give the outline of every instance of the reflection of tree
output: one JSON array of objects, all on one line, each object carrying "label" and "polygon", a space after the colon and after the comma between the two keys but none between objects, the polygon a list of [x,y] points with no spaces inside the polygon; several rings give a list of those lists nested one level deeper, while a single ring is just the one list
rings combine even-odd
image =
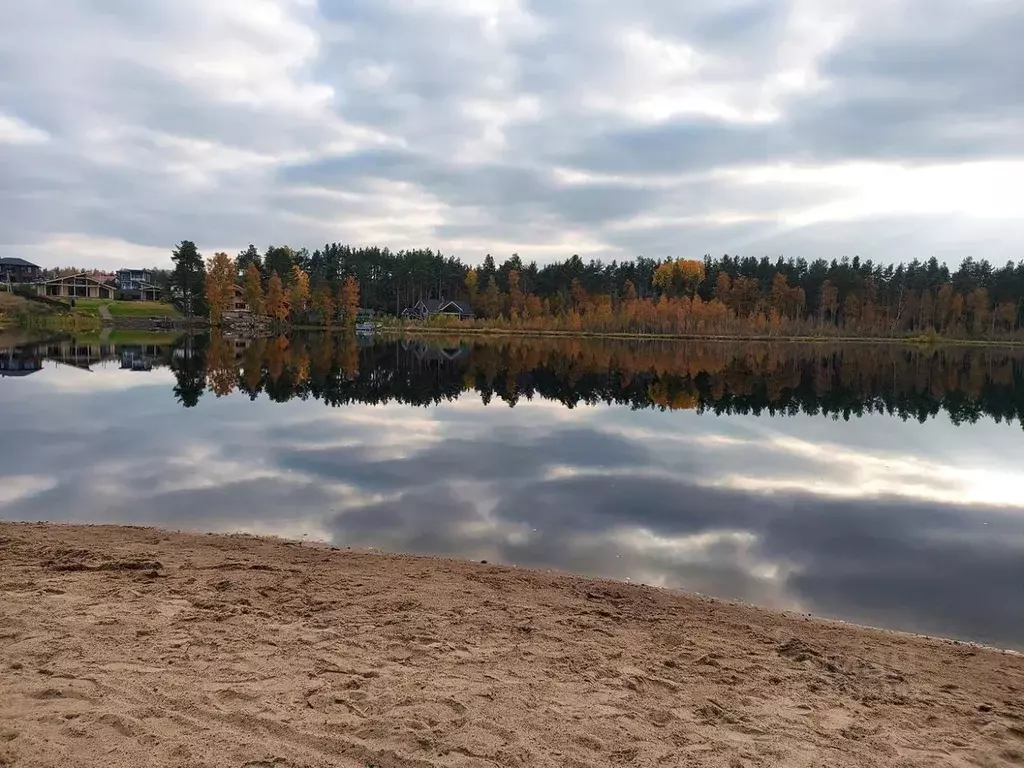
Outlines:
[{"label": "reflection of tree", "polygon": [[[895,346],[862,345],[666,343],[601,340],[529,339],[460,343],[455,339],[426,343],[379,343],[363,347],[354,334],[283,337],[251,343],[240,356],[241,384],[251,398],[265,390],[273,401],[312,397],[331,405],[398,402],[424,406],[455,398],[465,391],[475,390],[485,404],[496,398],[511,406],[523,398],[541,397],[572,407],[582,404],[614,403],[636,408],[686,409],[723,414],[817,414],[847,419],[869,413],[885,413],[923,421],[944,412],[957,424],[987,415],[1007,422],[1024,418],[1024,355],[1005,350],[960,347],[925,350]],[[196,380],[201,391],[204,371],[210,369],[211,386],[217,392],[221,351],[214,341],[209,366],[200,366]],[[181,389],[187,360],[176,360],[175,370]]]},{"label": "reflection of tree", "polygon": [[333,357],[333,335],[324,333],[319,335],[313,344],[313,353],[311,359],[311,381],[317,386],[321,387],[325,386],[332,369]]},{"label": "reflection of tree", "polygon": [[351,332],[347,332],[341,337],[338,349],[338,363],[339,371],[342,377],[347,380],[355,379],[358,375],[359,367],[359,353],[355,334]]},{"label": "reflection of tree", "polygon": [[263,363],[266,353],[266,340],[259,339],[250,342],[243,352],[241,360],[242,374],[240,381],[240,386],[249,396],[254,401],[262,389]]},{"label": "reflection of tree", "polygon": [[211,333],[207,353],[207,377],[210,389],[218,397],[228,395],[235,389],[238,377],[238,373],[236,365],[234,345],[221,334],[217,329]]},{"label": "reflection of tree", "polygon": [[281,335],[268,342],[266,364],[270,378],[274,382],[279,380],[284,370],[289,344],[287,337]]},{"label": "reflection of tree", "polygon": [[177,380],[173,391],[177,400],[186,408],[196,406],[206,387],[206,337],[189,335],[185,337],[175,348],[171,360],[171,368]]}]

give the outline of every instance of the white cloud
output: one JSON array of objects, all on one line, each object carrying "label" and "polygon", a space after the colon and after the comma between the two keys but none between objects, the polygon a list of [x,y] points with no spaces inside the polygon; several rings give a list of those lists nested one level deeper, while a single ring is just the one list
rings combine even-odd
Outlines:
[{"label": "white cloud", "polygon": [[[1020,3],[935,1],[734,0],[702,6],[659,0],[641,4],[539,0],[200,0],[104,3],[41,0],[0,6],[0,164],[0,253],[30,254],[45,266],[98,259],[101,267],[159,252],[161,264],[178,239],[195,239],[205,252],[284,242],[313,247],[327,240],[440,248],[470,260],[517,251],[526,259],[736,251],[815,257],[857,253],[882,261],[984,250],[994,260],[1019,257],[1007,235],[1021,217],[1022,112],[1012,73],[1024,65],[1017,40],[1024,27]],[[912,232],[915,253],[896,232]],[[110,254],[91,246],[112,243]]]},{"label": "white cloud", "polygon": [[55,478],[46,476],[30,475],[17,475],[13,476],[5,476],[0,487],[0,508],[6,506],[56,487],[57,483]]},{"label": "white cloud", "polygon": [[50,138],[46,132],[32,126],[17,118],[0,113],[0,144],[25,145],[42,144],[48,142]]}]

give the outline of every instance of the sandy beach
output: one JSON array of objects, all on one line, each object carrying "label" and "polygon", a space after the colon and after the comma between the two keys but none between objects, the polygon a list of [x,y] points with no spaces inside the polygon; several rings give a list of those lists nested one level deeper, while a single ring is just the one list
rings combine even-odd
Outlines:
[{"label": "sandy beach", "polygon": [[1024,656],[992,649],[851,626],[646,587],[480,563],[361,552],[256,537],[174,533],[155,529],[0,523],[0,766],[201,766],[210,768],[575,766],[1024,766]]}]

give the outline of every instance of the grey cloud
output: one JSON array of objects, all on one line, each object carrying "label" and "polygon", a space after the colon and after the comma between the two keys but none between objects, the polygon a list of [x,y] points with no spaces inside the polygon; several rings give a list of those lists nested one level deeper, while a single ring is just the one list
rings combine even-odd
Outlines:
[{"label": "grey cloud", "polygon": [[398,491],[458,480],[487,481],[534,477],[553,464],[584,468],[632,467],[650,460],[646,449],[614,435],[590,429],[561,429],[536,438],[528,438],[519,430],[505,428],[495,430],[489,439],[467,439],[453,436],[403,459],[374,459],[360,446],[319,449],[286,449],[278,452],[277,461],[282,467],[337,481],[351,483],[366,491]]},{"label": "grey cloud", "polygon": [[[485,521],[472,505],[445,490],[405,492],[399,499],[350,509],[328,522],[337,542],[495,560],[522,565],[564,568],[591,574],[656,578],[676,587],[785,607],[802,606],[816,613],[923,632],[958,635],[1005,645],[1018,645],[1024,621],[1015,607],[1023,577],[1024,524],[1008,510],[994,509],[982,520],[977,511],[954,505],[934,506],[897,498],[846,502],[796,494],[765,497],[742,492],[704,488],[686,482],[597,476],[517,484],[498,483],[499,504]],[[731,532],[753,536],[751,545],[723,535],[715,543],[674,556],[665,550],[639,551],[629,533],[640,528],[666,539]],[[759,562],[782,567],[785,576],[781,585],[755,577],[751,565]]]},{"label": "grey cloud", "polygon": [[[393,248],[421,244],[451,249],[496,242],[509,243],[528,259],[535,248],[581,239],[597,257],[714,252],[830,257],[853,253],[883,261],[911,256],[957,258],[982,249],[994,260],[1015,256],[1011,221],[984,222],[958,216],[880,216],[820,223],[812,229],[781,229],[773,223],[784,213],[820,204],[822,191],[807,185],[775,185],[758,192],[713,172],[768,163],[826,164],[870,159],[899,165],[1024,158],[1022,56],[1024,13],[1019,4],[908,0],[857,9],[852,29],[817,62],[823,88],[779,95],[774,122],[745,124],[691,115],[642,126],[627,103],[615,109],[614,97],[646,87],[646,74],[623,46],[623,35],[637,30],[660,41],[692,47],[701,59],[693,93],[723,89],[744,109],[758,104],[773,78],[806,41],[791,39],[794,17],[807,11],[786,0],[700,4],[653,0],[636,3],[529,0],[500,6],[493,26],[472,6],[340,0],[280,4],[280,23],[263,28],[228,3],[183,11],[168,0],[140,3],[9,3],[0,10],[0,94],[3,113],[50,134],[49,143],[0,146],[0,252],[15,254],[60,232],[168,249],[185,236],[208,248],[279,242],[313,246],[329,239],[360,241],[380,235],[372,220],[402,209],[401,194],[436,204],[436,211],[415,221],[399,212]],[[278,92],[251,94],[260,84],[209,86],[231,68],[212,60],[233,46],[250,51],[254,61],[280,61]],[[551,171],[556,166],[633,177],[629,184],[613,179],[567,184]],[[349,199],[300,194],[306,185],[347,193]],[[214,144],[206,155],[160,137]],[[326,97],[308,110],[289,100],[306,98],[312,88]],[[310,58],[300,61],[282,55],[309,45]],[[724,215],[758,221],[717,225]],[[605,94],[613,102],[598,109],[592,97]],[[184,60],[169,67],[168,56],[179,51]],[[74,254],[46,255],[58,261],[74,261]],[[399,183],[382,191],[378,179]]]}]

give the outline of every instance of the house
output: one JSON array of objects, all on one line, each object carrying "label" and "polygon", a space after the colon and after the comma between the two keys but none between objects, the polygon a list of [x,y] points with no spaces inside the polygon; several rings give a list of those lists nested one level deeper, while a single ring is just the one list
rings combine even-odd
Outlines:
[{"label": "house", "polygon": [[14,257],[0,258],[0,282],[7,283],[30,283],[41,279],[42,271],[40,267],[23,259]]},{"label": "house", "polygon": [[21,377],[29,375],[42,369],[43,358],[36,348],[28,347],[14,347],[12,348],[0,348],[0,377]]},{"label": "house", "polygon": [[127,300],[159,301],[161,297],[161,289],[153,283],[153,270],[141,269],[119,269],[115,276],[115,281],[120,297]]},{"label": "house", "polygon": [[134,289],[118,291],[119,297],[125,300],[138,301],[145,301],[156,302],[161,300],[162,294],[162,290],[157,286],[144,283],[137,283],[138,287]]},{"label": "house", "polygon": [[53,298],[88,298],[113,299],[116,289],[114,285],[97,279],[85,273],[78,273],[35,283],[34,286],[38,295]]},{"label": "house", "polygon": [[46,359],[90,371],[92,365],[116,358],[116,347],[112,344],[107,342],[93,343],[86,343],[73,339],[45,344],[44,353]]},{"label": "house", "polygon": [[135,269],[125,268],[117,271],[116,276],[117,287],[122,291],[136,291],[141,289],[144,285],[151,286],[153,283],[153,275],[151,270],[143,269]]},{"label": "house", "polygon": [[233,285],[233,292],[231,311],[236,312],[242,312],[246,313],[250,312],[250,308],[247,302],[243,288],[237,285]]},{"label": "house", "polygon": [[439,315],[450,317],[457,317],[461,319],[469,319],[475,317],[472,308],[468,302],[457,300],[433,299],[422,299],[402,312],[402,317],[420,319],[426,319]]}]

